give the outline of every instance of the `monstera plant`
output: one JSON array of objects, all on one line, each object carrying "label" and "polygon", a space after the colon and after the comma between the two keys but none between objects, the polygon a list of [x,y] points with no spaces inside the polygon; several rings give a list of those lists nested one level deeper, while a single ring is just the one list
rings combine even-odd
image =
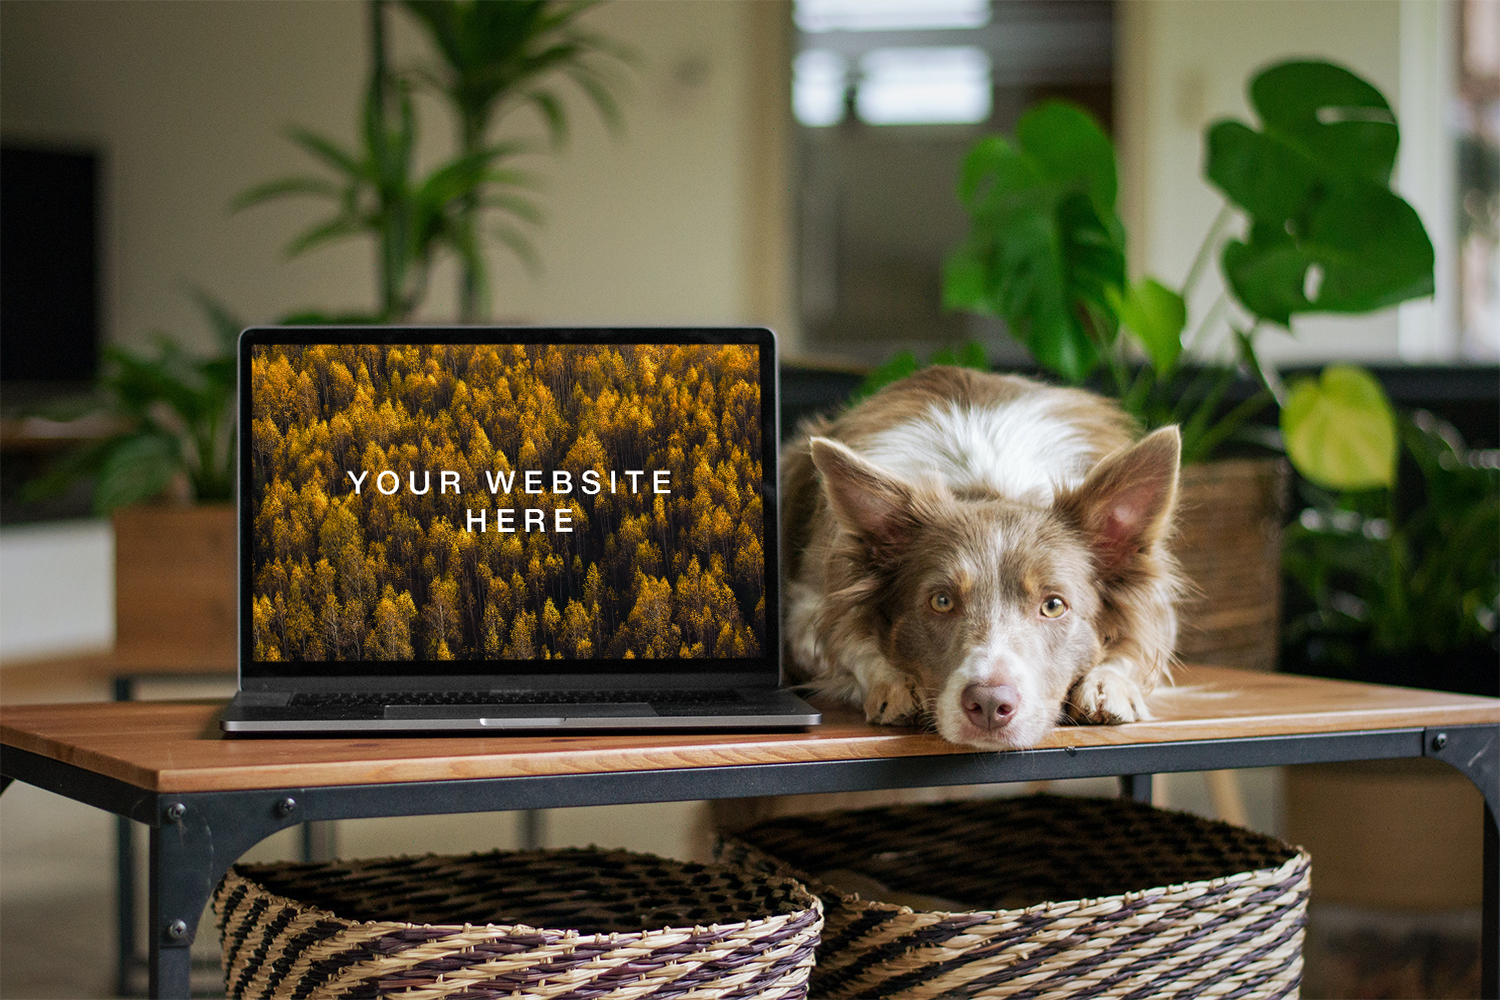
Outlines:
[{"label": "monstera plant", "polygon": [[[1345,488],[1391,483],[1395,472],[1395,419],[1377,383],[1358,368],[1338,367],[1286,386],[1259,358],[1256,344],[1270,327],[1289,331],[1293,316],[1312,313],[1366,313],[1433,293],[1433,249],[1416,212],[1389,187],[1400,135],[1389,104],[1375,87],[1348,70],[1324,61],[1273,65],[1253,78],[1248,92],[1259,123],[1224,120],[1210,125],[1205,137],[1205,175],[1227,201],[1180,285],[1150,276],[1128,281],[1125,231],[1116,210],[1117,178],[1113,146],[1086,110],[1061,102],[1047,101],[1022,116],[1013,138],[987,137],[973,146],[963,165],[957,191],[972,220],[971,234],[947,262],[943,281],[946,305],[1001,317],[1040,365],[1068,381],[1081,384],[1102,367],[1108,384],[1148,426],[1174,422],[1183,427],[1185,461],[1205,459],[1272,400],[1281,405],[1281,428],[1288,455],[1301,473],[1326,487]],[[1225,294],[1198,318],[1189,317],[1187,303],[1217,249]],[[1206,336],[1227,327],[1236,353],[1232,361],[1198,358]],[[1248,372],[1262,387],[1253,398],[1226,410],[1223,401],[1237,372]],[[1225,239],[1225,231],[1238,218],[1241,232]],[[1190,372],[1183,359],[1200,360]]]},{"label": "monstera plant", "polygon": [[[946,305],[1002,318],[1039,365],[1063,380],[1113,392],[1147,429],[1175,422],[1182,430],[1184,469],[1176,551],[1195,587],[1184,607],[1178,654],[1186,659],[1269,670],[1276,663],[1281,581],[1279,540],[1287,483],[1277,461],[1210,461],[1238,438],[1268,439],[1250,420],[1273,404],[1279,406],[1280,433],[1273,436],[1305,479],[1335,491],[1390,486],[1396,474],[1397,424],[1385,394],[1368,371],[1340,365],[1286,384],[1260,356],[1257,345],[1276,328],[1290,333],[1293,317],[1313,313],[1361,314],[1433,293],[1433,249],[1414,210],[1389,188],[1400,133],[1388,103],[1377,89],[1348,70],[1326,62],[1297,61],[1270,66],[1250,80],[1249,96],[1257,121],[1216,121],[1205,132],[1204,173],[1225,201],[1181,281],[1149,275],[1130,281],[1125,230],[1118,213],[1115,149],[1095,120],[1083,109],[1060,101],[1046,101],[1023,114],[1012,137],[986,137],[975,144],[963,163],[956,191],[971,220],[970,234],[946,262],[943,286]],[[1195,316],[1188,305],[1216,257],[1224,292]],[[1247,398],[1229,398],[1241,375],[1256,387]]]}]

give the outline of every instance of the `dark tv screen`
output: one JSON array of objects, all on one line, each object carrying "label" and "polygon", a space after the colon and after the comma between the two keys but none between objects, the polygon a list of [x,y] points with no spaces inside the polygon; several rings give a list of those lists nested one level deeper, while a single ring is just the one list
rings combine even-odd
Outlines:
[{"label": "dark tv screen", "polygon": [[7,144],[0,146],[0,376],[6,383],[89,382],[96,376],[99,358],[98,261],[97,228],[99,157],[93,152],[52,150]]}]

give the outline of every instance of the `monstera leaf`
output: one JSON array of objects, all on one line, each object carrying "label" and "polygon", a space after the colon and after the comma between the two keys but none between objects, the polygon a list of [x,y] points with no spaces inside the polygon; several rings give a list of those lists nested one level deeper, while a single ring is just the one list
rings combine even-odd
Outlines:
[{"label": "monstera leaf", "polygon": [[1246,240],[1229,240],[1221,256],[1224,274],[1237,299],[1254,315],[1287,327],[1293,314],[1308,312],[1363,313],[1433,293],[1433,248],[1415,211],[1388,187],[1399,141],[1398,127],[1386,100],[1375,87],[1343,68],[1324,62],[1292,62],[1276,65],[1253,78],[1249,97],[1262,122],[1260,132],[1238,121],[1219,121],[1208,130],[1206,175],[1251,221]]},{"label": "monstera leaf", "polygon": [[1126,293],[1111,291],[1110,300],[1123,324],[1137,335],[1155,369],[1165,377],[1171,376],[1182,353],[1182,332],[1186,324],[1186,306],[1182,295],[1166,287],[1154,279],[1147,277],[1132,284]]},{"label": "monstera leaf", "polygon": [[1100,349],[1113,341],[1119,327],[1113,302],[1125,286],[1124,233],[1115,208],[1117,182],[1113,147],[1095,121],[1081,108],[1050,100],[1028,111],[1018,124],[1014,141],[989,136],[974,145],[963,165],[957,194],[973,221],[969,238],[947,261],[944,270],[944,305],[1002,317],[1039,363],[1074,382],[1082,382],[1100,361]]}]

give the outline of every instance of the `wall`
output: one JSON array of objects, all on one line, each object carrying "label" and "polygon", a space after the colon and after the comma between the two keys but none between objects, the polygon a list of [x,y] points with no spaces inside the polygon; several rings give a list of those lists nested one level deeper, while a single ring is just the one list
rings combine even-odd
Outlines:
[{"label": "wall", "polygon": [[[262,322],[305,307],[368,309],[375,299],[370,247],[355,242],[333,245],[288,262],[281,251],[290,238],[326,212],[309,200],[293,199],[230,216],[226,207],[232,195],[254,184],[313,166],[283,133],[294,122],[352,144],[367,64],[367,8],[348,2],[197,4],[84,2],[0,5],[0,123],[7,138],[101,147],[107,156],[105,202],[106,320],[109,339],[135,342],[158,328],[201,339],[204,324],[182,289],[195,284],[224,299],[246,322]],[[641,59],[625,104],[626,134],[613,139],[584,100],[572,99],[574,134],[561,156],[535,156],[530,166],[545,178],[547,221],[535,239],[546,270],[535,279],[497,244],[491,253],[496,318],[537,322],[622,323],[726,323],[773,319],[779,308],[746,277],[766,185],[755,186],[756,158],[767,155],[748,128],[768,65],[755,64],[744,40],[751,25],[766,18],[751,4],[648,1],[604,6],[587,14],[591,27],[635,48]],[[430,165],[452,150],[447,110],[428,100],[420,106],[420,158]],[[408,66],[427,58],[426,46],[404,14],[389,13],[395,63]],[[453,269],[437,273],[423,319],[441,321],[455,316]],[[535,122],[518,121],[520,129],[539,135]]]},{"label": "wall", "polygon": [[[1123,0],[1119,5],[1118,106],[1122,208],[1130,236],[1132,266],[1174,285],[1182,281],[1223,200],[1201,177],[1204,128],[1224,115],[1254,122],[1245,94],[1247,82],[1257,69],[1284,58],[1315,57],[1341,63],[1373,82],[1391,102],[1402,122],[1405,145],[1418,152],[1442,145],[1445,3],[1426,0],[1248,0],[1232,3],[1197,0]],[[1314,317],[1294,319],[1293,337],[1272,329],[1260,338],[1265,355],[1276,362],[1346,358],[1381,360],[1445,356],[1453,348],[1439,312],[1429,303],[1362,317]],[[1447,213],[1442,172],[1452,167],[1440,154],[1414,157],[1402,157],[1397,185],[1421,211],[1439,254],[1440,308],[1452,308],[1445,288]],[[1190,315],[1202,316],[1222,288],[1215,266],[1194,294]]]}]

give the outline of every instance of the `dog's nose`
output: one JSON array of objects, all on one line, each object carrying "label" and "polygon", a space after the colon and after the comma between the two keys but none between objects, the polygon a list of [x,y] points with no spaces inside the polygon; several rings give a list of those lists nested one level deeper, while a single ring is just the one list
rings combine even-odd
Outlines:
[{"label": "dog's nose", "polygon": [[962,704],[966,715],[973,724],[984,730],[999,730],[1009,723],[1015,712],[1020,700],[1018,691],[1010,684],[989,685],[971,684],[962,693]]}]

